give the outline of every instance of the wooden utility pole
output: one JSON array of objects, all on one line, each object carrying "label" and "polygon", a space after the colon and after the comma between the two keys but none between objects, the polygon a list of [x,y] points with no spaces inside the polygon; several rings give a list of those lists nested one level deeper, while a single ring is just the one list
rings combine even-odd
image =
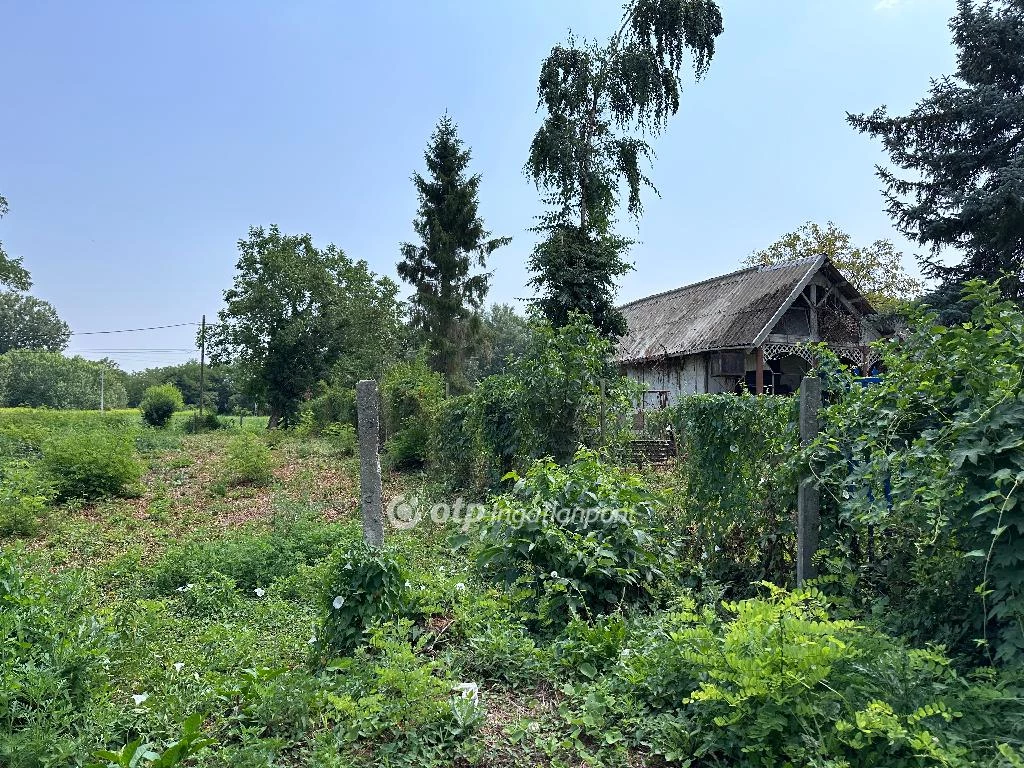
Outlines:
[{"label": "wooden utility pole", "polygon": [[763,346],[758,346],[755,351],[756,362],[755,377],[755,394],[760,395],[764,394],[764,353]]},{"label": "wooden utility pole", "polygon": [[[801,477],[798,492],[797,535],[797,586],[803,585],[805,581],[815,578],[816,573],[812,558],[819,546],[820,526],[820,490],[816,487],[814,478],[809,471]],[[818,416],[822,403],[821,380],[816,376],[803,377],[799,394],[799,423],[801,444],[805,446],[815,438],[819,430]]]},{"label": "wooden utility pole", "polygon": [[199,407],[199,414],[202,418],[204,405],[203,404],[205,392],[205,343],[206,321],[205,313],[202,317],[200,338],[201,356]]}]

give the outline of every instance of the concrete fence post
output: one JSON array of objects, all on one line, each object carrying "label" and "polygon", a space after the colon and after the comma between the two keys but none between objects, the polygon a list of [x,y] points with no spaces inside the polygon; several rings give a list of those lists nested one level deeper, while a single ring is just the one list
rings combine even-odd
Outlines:
[{"label": "concrete fence post", "polygon": [[359,448],[360,454],[360,497],[364,542],[371,547],[379,547],[383,544],[384,524],[382,501],[382,488],[379,449],[380,398],[377,382],[373,380],[364,380],[357,382],[356,391]]}]

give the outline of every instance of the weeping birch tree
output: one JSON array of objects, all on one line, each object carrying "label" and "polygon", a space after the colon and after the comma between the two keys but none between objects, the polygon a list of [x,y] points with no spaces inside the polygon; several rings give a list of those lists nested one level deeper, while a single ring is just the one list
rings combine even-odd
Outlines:
[{"label": "weeping birch tree", "polygon": [[554,325],[563,326],[573,312],[586,313],[606,336],[617,336],[625,331],[624,319],[614,306],[616,279],[631,268],[624,256],[633,241],[614,232],[616,216],[624,197],[627,215],[638,220],[642,213],[641,188],[656,190],[646,171],[654,154],[647,140],[660,134],[680,108],[684,66],[690,62],[697,80],[707,72],[723,25],[721,12],[713,0],[630,0],[619,30],[604,44],[570,38],[566,43],[555,46],[542,64],[538,87],[539,107],[546,115],[532,142],[525,171],[543,193],[548,210],[540,216],[536,230],[543,235],[530,258],[531,284],[539,293],[536,303]]}]

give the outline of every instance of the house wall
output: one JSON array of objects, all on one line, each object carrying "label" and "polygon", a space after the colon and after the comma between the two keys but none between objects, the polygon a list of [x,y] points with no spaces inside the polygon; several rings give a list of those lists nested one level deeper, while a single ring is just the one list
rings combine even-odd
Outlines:
[{"label": "house wall", "polygon": [[649,390],[667,390],[669,404],[675,404],[682,396],[707,392],[708,383],[716,380],[707,376],[708,360],[706,355],[698,354],[639,364],[628,364],[623,367],[623,374],[643,384]]}]

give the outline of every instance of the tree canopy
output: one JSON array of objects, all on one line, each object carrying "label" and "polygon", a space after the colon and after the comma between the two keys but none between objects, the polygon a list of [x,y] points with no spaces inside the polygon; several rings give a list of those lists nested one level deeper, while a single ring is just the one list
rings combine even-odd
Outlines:
[{"label": "tree canopy", "polygon": [[26,294],[12,291],[0,291],[0,354],[15,349],[33,349],[54,352],[60,352],[66,348],[70,335],[70,328],[58,315],[55,309],[50,303]]},{"label": "tree canopy", "polygon": [[[922,260],[927,275],[954,284],[973,278],[994,280],[1008,274],[1002,285],[1006,296],[1024,301],[1024,0],[996,0],[979,3],[972,0],[958,0],[958,12],[950,24],[958,55],[956,73],[934,80],[928,93],[907,116],[890,116],[884,106],[869,114],[849,115],[847,120],[859,131],[880,138],[893,163],[907,174],[879,167],[889,211],[902,233],[931,248],[931,254]],[[951,248],[964,254],[959,262],[948,266],[939,257],[942,250]]]},{"label": "tree canopy", "polygon": [[475,267],[485,268],[489,254],[511,241],[509,237],[491,238],[478,212],[479,174],[467,175],[471,154],[459,137],[456,124],[446,114],[438,123],[424,155],[429,177],[414,172],[412,179],[419,197],[419,210],[413,225],[421,240],[420,244],[404,243],[401,247],[402,259],[398,264],[398,275],[415,289],[411,302],[411,320],[415,329],[422,333],[431,352],[431,366],[459,388],[465,384],[464,370],[466,358],[476,344],[480,327],[478,314],[488,291],[490,274],[470,271]]},{"label": "tree canopy", "polygon": [[622,25],[607,43],[582,42],[571,36],[565,44],[555,46],[542,64],[538,87],[539,107],[546,115],[533,140],[525,172],[545,194],[548,211],[541,216],[537,230],[545,236],[531,255],[532,285],[541,293],[536,303],[555,325],[564,325],[575,311],[587,314],[604,334],[613,336],[625,332],[624,320],[614,307],[616,279],[631,268],[623,256],[633,241],[612,232],[625,185],[626,212],[636,219],[642,214],[641,187],[655,188],[644,170],[653,153],[646,138],[660,134],[680,106],[683,67],[689,53],[698,80],[707,70],[723,27],[721,12],[713,0],[633,0],[627,4]]},{"label": "tree canopy", "polygon": [[385,361],[394,351],[400,321],[395,282],[370,272],[365,261],[353,261],[334,245],[318,250],[310,235],[286,235],[273,225],[267,230],[254,226],[238,244],[240,255],[233,287],[224,292],[225,307],[219,312],[219,324],[209,329],[213,362],[236,361],[249,395],[270,405],[270,427],[292,424],[301,401],[312,392],[314,385],[342,363],[353,377],[380,377]]},{"label": "tree canopy", "polygon": [[853,243],[851,236],[830,221],[823,226],[809,221],[782,237],[767,248],[751,254],[744,263],[750,266],[768,265],[821,255],[827,256],[843,274],[869,301],[875,309],[882,313],[888,313],[896,310],[921,293],[924,283],[908,274],[903,265],[903,256],[889,240],[879,239],[867,246],[858,246]]},{"label": "tree canopy", "polygon": [[[0,242],[0,287],[6,287],[21,291],[28,291],[32,284],[29,272],[22,265],[22,259],[10,257],[3,248],[2,242]],[[8,201],[0,194],[0,219],[9,212]]]}]

